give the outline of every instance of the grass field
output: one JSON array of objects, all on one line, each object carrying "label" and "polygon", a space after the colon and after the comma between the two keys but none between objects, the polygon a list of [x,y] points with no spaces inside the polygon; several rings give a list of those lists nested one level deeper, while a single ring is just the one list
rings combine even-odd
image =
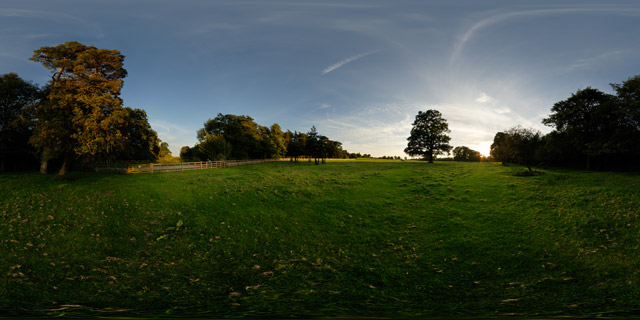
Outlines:
[{"label": "grass field", "polygon": [[36,174],[0,174],[0,311],[11,314],[80,315],[84,314],[175,315],[231,317],[372,316],[491,315],[522,314],[528,315],[637,313],[640,309],[640,176],[636,173],[607,173],[549,170],[542,176],[518,177],[513,173],[523,169],[487,163],[364,161],[348,161],[322,164],[280,162],[222,169],[148,175],[72,174],[73,181],[58,181]]}]

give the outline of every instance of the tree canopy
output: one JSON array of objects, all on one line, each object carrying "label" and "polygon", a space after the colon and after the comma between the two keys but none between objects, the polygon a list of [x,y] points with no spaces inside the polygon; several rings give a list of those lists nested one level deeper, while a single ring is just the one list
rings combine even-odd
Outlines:
[{"label": "tree canopy", "polygon": [[541,143],[541,134],[538,130],[524,128],[520,126],[515,126],[504,132],[499,132],[495,135],[493,144],[491,146],[491,156],[496,160],[506,164],[510,162],[523,164],[527,166],[529,171],[533,171],[531,167],[534,163],[536,158],[536,153]]},{"label": "tree canopy", "polygon": [[143,109],[134,109],[126,107],[128,114],[124,128],[123,135],[127,137],[127,142],[123,151],[116,158],[123,160],[154,160],[170,154],[167,143],[160,140],[156,132],[151,127],[148,121],[147,114]]},{"label": "tree canopy", "polygon": [[118,158],[144,160],[155,160],[162,151],[156,132],[150,128],[145,110],[124,108],[120,94],[127,72],[123,67],[124,57],[118,50],[101,49],[76,42],[68,42],[54,47],[45,47],[35,50],[31,60],[40,63],[51,72],[51,79],[45,88],[42,99],[35,105],[34,114],[36,120],[30,142],[37,150],[41,158],[41,171],[46,173],[48,160],[55,158],[63,159],[58,175],[65,175],[70,161],[76,159],[86,161],[113,160]]},{"label": "tree canopy", "polygon": [[279,157],[285,154],[284,143],[284,135],[276,123],[270,128],[259,125],[251,117],[244,115],[223,114],[219,113],[215,118],[207,120],[204,124],[204,127],[197,132],[197,137],[201,147],[200,152],[206,158],[203,160],[211,160],[231,158],[232,159],[258,159]]},{"label": "tree canopy", "polygon": [[31,142],[40,152],[44,163],[51,157],[60,155],[64,160],[58,175],[65,175],[68,163],[74,157],[84,157],[92,159],[107,159],[123,149],[127,138],[122,134],[128,113],[122,106],[122,101],[119,97],[126,71],[123,67],[124,56],[117,50],[100,49],[75,42],[68,42],[54,47],[43,47],[35,51],[31,60],[38,62],[51,71],[52,78],[47,87],[45,96],[38,105],[36,111],[37,120]]},{"label": "tree canopy", "polygon": [[640,169],[637,160],[640,156],[640,76],[635,76],[619,84],[610,84],[617,95],[608,94],[590,87],[576,91],[567,99],[557,102],[552,106],[550,115],[541,122],[555,129],[546,135],[531,129],[525,129],[518,126],[505,131],[496,133],[491,149],[491,155],[494,160],[506,163],[512,162],[524,164],[530,167],[534,163],[571,166],[589,169]]},{"label": "tree canopy", "polygon": [[192,147],[184,146],[179,156],[186,161],[199,160],[255,159],[272,159],[287,156],[297,162],[299,157],[305,156],[315,158],[317,163],[327,158],[347,158],[351,155],[347,151],[342,149],[342,143],[331,140],[325,136],[319,134],[314,126],[308,133],[288,131],[283,132],[280,126],[276,123],[268,127],[257,124],[252,117],[244,115],[223,114],[219,113],[215,118],[206,121],[203,128],[197,131],[198,144]]},{"label": "tree canopy", "polygon": [[447,122],[439,111],[431,109],[424,112],[420,111],[413,122],[410,137],[406,140],[410,141],[404,151],[411,156],[422,156],[432,164],[435,156],[449,152],[453,148],[449,145],[450,137],[446,134],[450,132]]},{"label": "tree canopy", "polygon": [[32,115],[28,107],[34,104],[40,97],[40,90],[37,86],[22,79],[15,73],[9,73],[0,76],[0,171],[4,171],[9,165],[16,166],[21,162],[31,158],[31,151],[28,145],[28,140],[31,135]]},{"label": "tree canopy", "polygon": [[478,162],[482,160],[482,156],[480,152],[471,149],[465,146],[458,146],[460,147],[455,147],[452,152],[454,157],[453,158],[454,161]]},{"label": "tree canopy", "polygon": [[585,168],[592,169],[595,160],[597,167],[610,166],[614,164],[629,163],[640,154],[640,102],[640,78],[636,76],[620,84],[611,84],[618,96],[607,94],[599,90],[588,87],[573,94],[567,99],[555,103],[551,110],[552,114],[542,122],[555,129],[546,139],[546,149],[547,159],[552,161],[556,159],[566,162],[573,162],[580,160]]}]

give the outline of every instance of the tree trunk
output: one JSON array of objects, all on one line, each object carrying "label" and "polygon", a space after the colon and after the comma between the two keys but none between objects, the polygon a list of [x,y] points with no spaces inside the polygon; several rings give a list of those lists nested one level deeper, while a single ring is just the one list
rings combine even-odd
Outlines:
[{"label": "tree trunk", "polygon": [[69,161],[70,163],[69,156],[67,155],[65,155],[62,166],[61,167],[57,175],[58,178],[62,178],[66,176],[68,169]]},{"label": "tree trunk", "polygon": [[48,163],[48,159],[44,158],[41,159],[40,172],[42,174],[47,174]]},{"label": "tree trunk", "polygon": [[430,163],[433,163],[434,161],[433,152],[429,152],[428,157],[429,155],[428,160],[429,158],[428,162]]},{"label": "tree trunk", "polygon": [[587,156],[586,166],[586,170],[591,170],[591,156]]},{"label": "tree trunk", "polygon": [[43,174],[47,174],[48,168],[48,161],[52,158],[51,155],[51,154],[48,149],[46,149],[42,151],[41,158],[40,173]]}]

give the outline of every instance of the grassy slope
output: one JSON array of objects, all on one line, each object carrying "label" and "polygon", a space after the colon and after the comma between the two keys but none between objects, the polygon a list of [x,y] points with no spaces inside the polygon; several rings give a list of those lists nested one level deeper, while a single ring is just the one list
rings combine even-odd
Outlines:
[{"label": "grassy slope", "polygon": [[[134,313],[165,312],[196,314],[202,311],[220,315],[390,315],[544,313],[577,313],[640,310],[640,218],[640,178],[637,174],[552,171],[537,177],[513,177],[511,168],[483,163],[332,162],[325,165],[277,163],[204,171],[147,175],[86,175],[73,182],[52,181],[51,177],[32,174],[0,174],[0,278],[0,310],[41,310],[53,314],[75,310],[112,311],[122,307]],[[184,225],[177,230],[169,230],[182,220]]]}]

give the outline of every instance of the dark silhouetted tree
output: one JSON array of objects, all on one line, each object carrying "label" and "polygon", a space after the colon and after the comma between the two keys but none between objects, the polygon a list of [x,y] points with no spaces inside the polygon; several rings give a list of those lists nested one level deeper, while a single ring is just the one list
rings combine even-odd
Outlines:
[{"label": "dark silhouetted tree", "polygon": [[148,121],[146,112],[141,109],[134,109],[126,107],[127,115],[124,128],[122,132],[126,139],[126,145],[124,149],[117,158],[127,160],[144,160],[155,161],[160,157],[161,151],[161,142],[157,134],[151,127]]},{"label": "dark silhouetted tree", "polygon": [[482,156],[481,156],[480,152],[471,149],[465,146],[461,146],[454,148],[452,152],[454,157],[453,159],[456,161],[461,161],[478,162],[482,160]]},{"label": "dark silhouetted tree", "polygon": [[199,149],[199,145],[197,143],[194,147],[184,146],[181,148],[180,152],[180,156],[181,160],[186,162],[191,161],[201,161]]},{"label": "dark silhouetted tree", "polygon": [[612,84],[612,87],[617,93],[618,102],[622,109],[622,117],[621,121],[622,125],[635,133],[640,133],[640,75],[636,75],[623,82],[622,84]]},{"label": "dark silhouetted tree", "polygon": [[307,149],[308,134],[301,132],[296,131],[292,134],[287,150],[287,155],[293,158],[295,162],[298,162],[298,158],[304,155]]},{"label": "dark silhouetted tree", "polygon": [[490,148],[490,155],[493,160],[500,162],[504,165],[506,165],[511,162],[514,162],[514,152],[512,149],[512,144],[507,133],[505,132],[498,132],[494,137],[493,143]]},{"label": "dark silhouetted tree", "polygon": [[556,137],[568,139],[573,149],[580,153],[574,156],[585,158],[586,169],[591,169],[592,157],[619,152],[621,146],[615,142],[622,142],[616,137],[620,132],[619,128],[620,110],[613,96],[587,86],[587,89],[579,90],[568,99],[555,103],[551,110],[552,114],[543,120],[544,124],[555,128],[557,132],[563,134]]},{"label": "dark silhouetted tree", "polygon": [[628,166],[638,168],[640,156],[640,74],[625,81],[621,84],[612,84],[613,89],[617,92],[616,103],[617,109],[617,126],[616,131],[612,139],[616,144],[619,153],[623,154],[623,159]]},{"label": "dark silhouetted tree", "polygon": [[542,143],[541,132],[534,130],[517,126],[503,132],[498,132],[494,138],[494,141],[491,147],[491,155],[496,161],[500,161],[504,164],[511,162],[525,165],[531,173],[532,169],[531,166],[535,163],[538,150]]},{"label": "dark silhouetted tree", "polygon": [[324,137],[319,134],[314,125],[307,134],[306,151],[306,155],[313,157],[315,164],[319,164],[319,159],[323,157],[324,149]]},{"label": "dark silhouetted tree", "polygon": [[411,156],[422,156],[432,164],[435,156],[449,152],[453,148],[449,145],[450,137],[446,134],[450,132],[447,122],[439,111],[435,110],[428,110],[424,112],[420,111],[412,125],[411,135],[408,139],[408,147],[403,151]]},{"label": "dark silhouetted tree", "polygon": [[32,133],[32,115],[27,107],[33,105],[40,97],[40,91],[37,86],[22,79],[15,73],[9,73],[0,76],[0,171],[5,171],[8,162],[13,166],[19,166],[21,162],[28,161],[31,157],[32,149],[27,142]]}]

